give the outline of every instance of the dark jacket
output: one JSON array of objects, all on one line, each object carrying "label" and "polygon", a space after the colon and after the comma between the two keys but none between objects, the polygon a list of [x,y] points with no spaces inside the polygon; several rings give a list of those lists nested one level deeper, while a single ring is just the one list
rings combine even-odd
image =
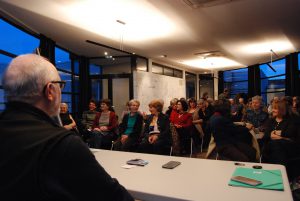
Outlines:
[{"label": "dark jacket", "polygon": [[[137,115],[135,123],[133,128],[133,132],[129,134],[129,136],[127,137],[138,139],[140,136],[142,131],[143,125],[143,117],[139,112],[135,115]],[[125,132],[127,128],[128,118],[130,114],[130,113],[126,114],[125,114],[120,125],[119,126],[120,135],[121,135]]]},{"label": "dark jacket", "polygon": [[297,141],[298,135],[297,125],[298,126],[293,118],[285,118],[279,123],[276,122],[275,118],[270,118],[266,124],[266,128],[264,138],[265,140],[269,140],[271,135],[271,132],[275,130],[281,130],[281,137],[289,138],[291,140],[295,142]]},{"label": "dark jacket", "polygon": [[49,116],[42,111],[28,104],[19,102],[7,103],[7,108],[0,116],[0,190],[1,200],[10,201],[16,201],[20,200],[27,201],[42,201],[65,200],[63,201],[109,200],[113,201],[118,200],[134,200],[124,188],[116,180],[111,178],[96,160],[94,156],[82,141],[71,132],[63,128],[56,125]]},{"label": "dark jacket", "polygon": [[231,119],[223,116],[220,114],[216,112],[210,119],[210,128],[213,136],[216,143],[217,147],[230,144],[234,144],[237,142],[242,142],[246,144],[251,145],[251,134],[249,134],[248,130],[246,127],[234,125]]},{"label": "dark jacket", "polygon": [[[170,123],[169,118],[165,115],[161,113],[160,113],[158,117],[157,123],[158,127],[158,129],[160,132],[159,136],[158,137],[158,141],[164,141],[169,144],[171,144],[171,138],[170,127]],[[153,115],[149,115],[148,119],[146,120],[144,132],[144,137],[148,139],[149,135],[149,127],[153,119]]]}]

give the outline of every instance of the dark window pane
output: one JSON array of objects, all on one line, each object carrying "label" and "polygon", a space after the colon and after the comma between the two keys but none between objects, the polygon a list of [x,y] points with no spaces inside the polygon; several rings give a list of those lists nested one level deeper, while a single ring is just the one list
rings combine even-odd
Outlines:
[{"label": "dark window pane", "polygon": [[240,82],[225,82],[224,84],[224,88],[230,89],[229,90],[231,99],[232,98],[237,94],[242,93],[243,93],[247,94],[248,92],[248,81],[244,81]]},{"label": "dark window pane", "polygon": [[79,93],[79,84],[80,86],[79,80],[79,76],[75,75],[76,76],[73,76],[74,85],[74,89],[73,92],[75,93]]},{"label": "dark window pane", "polygon": [[55,49],[55,63],[57,68],[60,69],[61,69],[71,72],[71,61],[69,57],[69,53],[68,52],[61,49],[57,47]]},{"label": "dark window pane", "polygon": [[74,60],[74,73],[78,75],[79,73],[79,61],[78,60]]},{"label": "dark window pane", "polygon": [[196,98],[195,94],[196,90],[196,75],[190,74],[191,73],[186,73],[186,78],[185,76],[186,82],[186,97],[189,98]]},{"label": "dark window pane", "polygon": [[92,64],[89,65],[90,71],[90,75],[97,75],[101,74],[101,69],[98,65]]},{"label": "dark window pane", "polygon": [[164,71],[164,75],[171,76],[173,76],[173,69],[171,68],[166,68],[165,66]]},{"label": "dark window pane", "polygon": [[2,89],[0,89],[0,112],[4,110],[5,109],[4,98],[4,90]]},{"label": "dark window pane", "polygon": [[72,110],[72,113],[78,115],[79,110],[78,112],[79,99],[79,95],[74,95],[74,97],[73,95],[74,99],[75,107],[73,112]]},{"label": "dark window pane", "polygon": [[225,88],[229,89],[230,95],[230,97],[234,97],[236,94],[243,93],[248,93],[248,68],[242,68],[240,69],[224,71],[224,88]]},{"label": "dark window pane", "polygon": [[152,73],[161,74],[163,74],[163,68],[159,66],[152,65]]},{"label": "dark window pane", "polygon": [[183,71],[174,69],[174,77],[183,78]]},{"label": "dark window pane", "polygon": [[64,89],[63,88],[63,92],[72,92],[72,83],[71,74],[59,71],[58,71],[61,78],[61,80],[66,81],[66,85]]},{"label": "dark window pane", "polygon": [[224,71],[224,81],[227,82],[244,81],[248,80],[248,68],[244,68],[235,70]]},{"label": "dark window pane", "polygon": [[2,54],[0,54],[0,85],[2,84],[2,80],[3,74],[8,65],[12,59],[12,58]]},{"label": "dark window pane", "polygon": [[33,53],[35,49],[39,47],[39,39],[31,35],[26,33],[4,21],[4,20],[0,19],[0,31],[1,29],[0,45],[1,49],[2,49],[8,52],[18,55],[28,53]]},{"label": "dark window pane", "polygon": [[68,110],[71,114],[72,112],[72,96],[73,95],[69,94],[62,93],[62,98],[61,102],[64,103],[66,103],[68,106]]},{"label": "dark window pane", "polygon": [[300,53],[298,53],[298,68],[300,71]]},{"label": "dark window pane", "polygon": [[142,71],[147,71],[148,70],[147,67],[147,60],[143,58],[138,57],[137,60],[137,70]]},{"label": "dark window pane", "polygon": [[261,79],[261,91],[262,93],[266,93],[278,91],[284,91],[285,89],[285,76],[278,76],[280,77],[275,77],[271,78]]},{"label": "dark window pane", "polygon": [[208,77],[207,76],[203,77],[208,79],[200,79],[199,84],[200,82],[199,88],[199,92],[201,98],[205,92],[207,92],[209,97],[212,98],[214,97],[214,81],[212,77]]},{"label": "dark window pane", "polygon": [[285,74],[285,59],[281,59],[281,60],[276,61],[271,64],[270,62],[268,66],[267,64],[260,65],[260,74],[261,78],[269,77],[274,76]]},{"label": "dark window pane", "polygon": [[102,80],[92,79],[91,82],[92,98],[93,99],[97,101],[101,100],[102,98]]}]

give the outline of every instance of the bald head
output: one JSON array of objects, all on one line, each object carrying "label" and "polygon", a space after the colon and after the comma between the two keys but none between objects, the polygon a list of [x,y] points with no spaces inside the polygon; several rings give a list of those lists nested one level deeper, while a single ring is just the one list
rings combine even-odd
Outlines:
[{"label": "bald head", "polygon": [[48,61],[44,58],[40,56],[33,54],[27,54],[25,55],[21,55],[12,60],[5,72],[3,78],[3,86],[5,94],[7,101],[20,101],[29,103],[33,104],[41,97],[43,92],[43,88],[48,82],[56,80],[60,80],[59,75],[55,67]]}]

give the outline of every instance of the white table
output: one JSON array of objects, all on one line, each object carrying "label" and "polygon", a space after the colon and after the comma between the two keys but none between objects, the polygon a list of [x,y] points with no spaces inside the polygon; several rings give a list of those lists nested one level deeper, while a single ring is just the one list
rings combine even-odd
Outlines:
[{"label": "white table", "polygon": [[[264,164],[260,164],[265,169],[280,169],[282,173],[284,182],[284,191],[277,191],[256,189],[227,186],[230,178],[236,167],[232,161],[222,161],[203,159],[165,156],[124,152],[101,150],[92,150],[97,160],[113,178],[117,178],[120,183],[137,199],[148,201],[152,200],[157,201],[177,200],[214,201],[293,201],[286,173],[285,167],[280,165]],[[149,164],[144,167],[135,167],[131,169],[125,169],[120,166],[127,164],[126,161],[135,158],[140,158],[149,161]],[[170,160],[180,161],[182,164],[171,170],[160,167]],[[245,163],[245,167],[252,167],[256,163]]]}]

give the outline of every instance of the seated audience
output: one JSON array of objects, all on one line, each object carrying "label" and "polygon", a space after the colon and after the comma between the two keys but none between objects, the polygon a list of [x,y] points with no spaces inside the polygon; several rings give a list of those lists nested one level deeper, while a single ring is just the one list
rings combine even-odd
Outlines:
[{"label": "seated audience", "polygon": [[261,96],[254,96],[252,99],[251,105],[251,109],[248,109],[243,119],[243,121],[249,124],[249,126],[246,126],[250,129],[254,129],[257,134],[260,130],[262,133],[265,129],[265,125],[268,119],[268,115],[269,116],[267,112],[263,111],[263,107],[262,100]]},{"label": "seated audience", "polygon": [[273,102],[272,109],[272,118],[268,122],[266,129],[264,138],[265,144],[263,150],[263,156],[262,158],[264,162],[271,163],[286,165],[288,160],[292,158],[300,156],[300,151],[299,147],[300,145],[298,127],[300,125],[296,125],[297,120],[288,114],[288,110],[287,105],[283,99],[277,102]]},{"label": "seated audience", "polygon": [[192,120],[192,115],[186,111],[188,110],[188,105],[186,101],[182,99],[177,102],[177,114],[174,119],[173,122],[174,126],[176,129],[178,133],[180,142],[180,154],[186,154],[190,153],[190,147],[191,133],[191,129],[193,125]]},{"label": "seated audience", "polygon": [[89,103],[89,110],[83,112],[82,117],[82,118],[81,122],[85,129],[91,129],[93,125],[94,121],[95,118],[97,113],[96,108],[97,110],[96,103],[94,100],[91,100]]},{"label": "seated audience", "polygon": [[113,107],[111,107],[111,101],[108,99],[103,99],[100,106],[101,112],[97,112],[92,128],[93,131],[89,143],[92,148],[102,148],[109,149],[112,141],[116,139],[117,135],[117,129],[118,123],[117,118],[115,112],[109,110]]},{"label": "seated audience", "polygon": [[148,117],[145,124],[144,131],[144,136],[145,136],[142,141],[138,148],[138,152],[144,153],[163,154],[168,154],[170,150],[171,144],[170,123],[168,117],[162,113],[163,105],[160,100],[154,100],[149,103],[149,110],[151,114]]},{"label": "seated audience", "polygon": [[210,126],[216,145],[216,149],[221,158],[229,160],[238,161],[250,162],[250,161],[254,162],[256,158],[256,150],[252,146],[252,137],[247,128],[242,126],[238,126],[234,125],[230,117],[230,104],[227,100],[223,99],[224,100],[219,100],[215,101],[214,106],[215,111],[213,115],[210,119]]},{"label": "seated audience", "polygon": [[61,80],[58,72],[54,66],[44,58],[40,56],[31,54],[21,55],[12,60],[3,76],[2,83],[6,100],[6,108],[0,117],[0,151],[1,155],[0,160],[0,172],[1,200],[17,201],[21,200],[32,201],[58,200],[71,201],[103,200],[108,201],[133,201],[132,196],[127,192],[125,188],[109,175],[95,158],[93,154],[82,141],[70,131],[59,126],[53,121],[52,117],[59,115],[59,111],[61,99],[61,92],[64,86],[65,82]]},{"label": "seated audience", "polygon": [[68,130],[72,130],[75,131],[76,129],[76,123],[71,115],[68,110],[68,105],[65,103],[61,103],[60,108],[60,117],[62,124],[62,126]]},{"label": "seated audience", "polygon": [[141,103],[137,100],[133,100],[135,99],[129,101],[128,106],[129,104],[129,113],[125,114],[122,120],[122,122],[119,126],[119,130],[120,136],[116,142],[115,141],[114,148],[115,150],[124,151],[133,151],[134,147],[138,144],[138,141],[142,131],[143,125],[143,117],[138,111],[140,104]]}]

